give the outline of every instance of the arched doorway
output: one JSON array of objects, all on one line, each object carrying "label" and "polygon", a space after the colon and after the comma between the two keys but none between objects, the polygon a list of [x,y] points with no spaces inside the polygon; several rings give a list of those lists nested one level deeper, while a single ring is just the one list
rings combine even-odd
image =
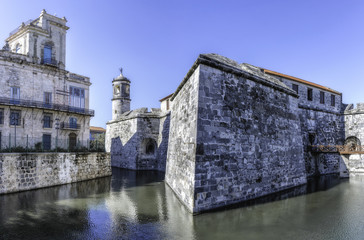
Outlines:
[{"label": "arched doorway", "polygon": [[151,156],[155,156],[157,147],[156,141],[155,140],[150,138],[147,138],[143,140],[142,145],[142,152],[144,155]]},{"label": "arched doorway", "polygon": [[69,136],[69,150],[72,151],[76,149],[77,143],[77,135],[74,133],[70,133]]},{"label": "arched doorway", "polygon": [[155,144],[151,141],[149,141],[146,146],[146,150],[145,151],[147,155],[154,155],[155,151]]}]

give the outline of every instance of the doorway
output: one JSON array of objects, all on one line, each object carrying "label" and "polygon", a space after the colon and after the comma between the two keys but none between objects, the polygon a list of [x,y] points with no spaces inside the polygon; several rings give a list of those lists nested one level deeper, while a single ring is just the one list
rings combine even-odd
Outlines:
[{"label": "doorway", "polygon": [[69,151],[72,151],[76,149],[77,141],[77,135],[74,133],[70,133],[69,136]]}]

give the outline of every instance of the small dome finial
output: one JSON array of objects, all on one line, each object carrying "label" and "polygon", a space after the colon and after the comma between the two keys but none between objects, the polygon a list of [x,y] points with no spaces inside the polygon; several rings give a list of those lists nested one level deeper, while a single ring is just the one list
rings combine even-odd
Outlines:
[{"label": "small dome finial", "polygon": [[123,70],[122,66],[121,68],[120,66],[119,70],[122,75]]}]

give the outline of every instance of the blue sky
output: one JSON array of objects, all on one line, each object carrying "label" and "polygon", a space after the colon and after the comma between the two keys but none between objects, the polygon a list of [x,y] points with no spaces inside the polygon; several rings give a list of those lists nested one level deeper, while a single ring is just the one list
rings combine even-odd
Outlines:
[{"label": "blue sky", "polygon": [[119,74],[118,68],[123,67],[124,73],[131,81],[131,109],[142,107],[159,107],[159,100],[175,90],[200,53],[217,53],[240,62],[244,62],[297,77],[329,87],[343,93],[343,103],[364,102],[364,66],[364,1],[313,1],[309,0],[301,1],[258,0],[224,1],[167,1],[149,0],[91,1],[73,0],[51,1],[0,0],[0,39],[5,40],[9,33],[23,22],[38,17],[42,9],[46,9],[48,13],[67,18],[70,29],[67,36],[67,55],[66,66],[67,70],[91,77],[92,84],[90,94],[90,107],[96,111],[96,115],[91,121],[91,125],[105,127],[106,122],[111,119],[111,101],[112,95],[111,80]]}]

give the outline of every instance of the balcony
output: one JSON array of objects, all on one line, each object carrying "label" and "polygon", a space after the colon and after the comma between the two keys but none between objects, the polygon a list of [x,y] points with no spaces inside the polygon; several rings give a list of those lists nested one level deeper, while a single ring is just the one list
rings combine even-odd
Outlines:
[{"label": "balcony", "polygon": [[54,59],[48,58],[44,58],[43,60],[42,58],[41,64],[48,65],[52,66],[57,67],[58,65],[57,61]]},{"label": "balcony", "polygon": [[80,129],[80,124],[72,123],[65,122],[61,122],[60,127],[61,129],[66,130],[72,130],[76,131]]},{"label": "balcony", "polygon": [[66,105],[50,103],[45,103],[47,102],[29,100],[17,99],[8,98],[0,97],[0,104],[5,105],[11,105],[25,107],[44,109],[52,110],[57,111],[73,113],[85,115],[94,116],[94,110],[82,108],[79,108]]}]

